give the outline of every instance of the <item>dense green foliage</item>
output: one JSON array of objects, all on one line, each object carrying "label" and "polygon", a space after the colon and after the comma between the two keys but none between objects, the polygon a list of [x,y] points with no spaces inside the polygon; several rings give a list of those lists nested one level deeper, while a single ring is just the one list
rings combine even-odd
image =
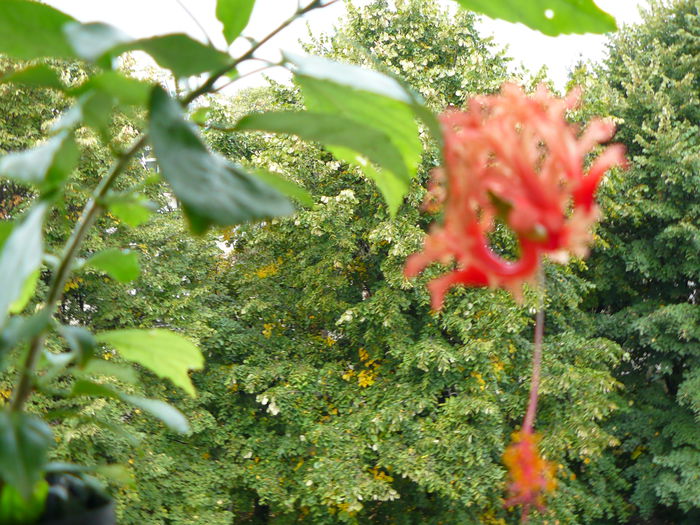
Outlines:
[{"label": "dense green foliage", "polygon": [[[183,317],[170,310],[152,309],[153,296],[146,296],[145,312],[116,311],[81,289],[87,277],[127,284],[140,278],[139,251],[148,252],[148,246],[131,241],[127,248],[115,246],[125,229],[145,223],[152,209],[165,213],[181,209],[194,235],[205,235],[211,227],[229,226],[293,213],[294,207],[286,194],[311,200],[299,186],[268,173],[253,173],[209,150],[188,114],[192,102],[215,91],[223,77],[238,77],[238,65],[252,59],[258,47],[298,18],[328,5],[315,1],[297,7],[292,16],[238,57],[179,33],[135,40],[106,23],[83,24],[49,5],[29,0],[7,0],[0,5],[0,52],[29,63],[13,63],[0,82],[14,85],[11,99],[31,108],[35,89],[49,89],[58,103],[38,105],[51,113],[31,122],[30,142],[0,158],[0,175],[14,184],[2,183],[3,211],[0,246],[0,371],[16,378],[0,423],[3,453],[0,457],[0,516],[7,525],[67,518],[104,504],[82,466],[47,463],[54,436],[49,421],[65,424],[76,418],[97,425],[106,423],[84,413],[76,399],[84,397],[115,400],[160,419],[172,432],[190,434],[188,419],[176,408],[161,399],[140,397],[147,388],[132,366],[110,362],[117,354],[121,360],[136,363],[195,397],[196,392],[188,374],[203,367],[204,357],[194,341],[181,333]],[[333,144],[373,175],[394,211],[415,172],[421,149],[415,115],[432,125],[435,119],[417,96],[391,77],[315,57],[286,57],[286,65],[304,85],[308,101],[315,100],[314,112],[298,112],[305,122],[300,134],[322,122],[327,136],[346,138]],[[177,81],[183,77],[206,74],[197,87],[172,93],[154,81],[140,81],[117,69],[119,56],[131,50],[145,51]],[[228,0],[218,0],[218,13],[230,41],[246,26],[251,9],[241,10]],[[377,105],[403,117],[408,129],[389,127],[387,118],[355,118],[351,114]],[[182,266],[174,268],[176,289],[167,291],[167,298],[196,299],[180,284],[193,281]],[[383,150],[372,140],[355,140],[365,135],[379,138],[395,155],[372,155]],[[144,172],[152,151],[160,169],[153,177]],[[84,62],[61,71],[53,56]],[[108,326],[100,326],[94,313],[108,313]],[[12,209],[24,203],[28,210],[15,218]],[[153,255],[159,265],[168,259],[159,249]],[[298,133],[282,122],[274,131]],[[142,292],[137,285],[126,290],[126,297]],[[144,198],[154,192],[162,208]],[[401,176],[401,184],[385,183],[393,177]],[[63,481],[73,487],[69,491],[59,488]],[[197,287],[197,293],[207,293],[208,287]],[[47,139],[34,143],[35,134]],[[167,288],[158,282],[157,293]],[[43,418],[29,413],[41,410]],[[146,330],[140,322],[151,320]],[[122,385],[104,380],[116,378]]]},{"label": "dense green foliage", "polygon": [[[227,126],[249,110],[296,109],[300,105],[297,92],[281,88],[246,93],[229,102],[212,103],[207,138],[216,150],[248,166],[271,166],[308,188],[317,204],[291,218],[225,232],[228,248],[213,268],[211,295],[194,298],[213,334],[201,340],[209,362],[206,371],[193,377],[201,396],[183,405],[192,418],[194,435],[176,440],[153,436],[151,427],[138,455],[131,455],[128,443],[92,432],[74,434],[68,449],[73,454],[105,454],[133,465],[138,485],[120,498],[126,523],[188,523],[192,518],[214,523],[361,523],[387,521],[396,523],[517,521],[518,515],[501,508],[504,478],[500,456],[525,407],[533,321],[529,309],[516,305],[508,295],[481,290],[456,291],[443,314],[431,315],[424,281],[411,285],[401,276],[404,258],[419,247],[424,228],[433,217],[422,216],[418,209],[429,168],[438,162],[435,151],[424,158],[424,168],[395,220],[390,218],[374,186],[358,172],[318,147],[293,139],[219,134],[213,124]],[[586,284],[566,269],[552,267],[550,273],[548,352],[541,417],[546,452],[559,466],[560,490],[551,508],[561,520],[590,520],[617,513],[616,492],[602,490],[618,481],[598,476],[603,467],[600,452],[615,441],[597,423],[615,406],[610,394],[617,386],[607,370],[619,360],[620,350],[608,341],[590,338],[590,327],[574,312]],[[494,91],[507,77],[505,60],[476,35],[470,15],[459,15],[458,23],[436,9],[407,1],[392,13],[380,1],[364,10],[353,11],[336,38],[319,42],[327,55],[373,65],[404,76],[436,109],[463,102],[470,93]]]},{"label": "dense green foliage", "polygon": [[632,168],[609,177],[601,197],[606,218],[599,231],[600,243],[589,263],[589,277],[597,286],[587,299],[587,306],[597,313],[595,320],[598,332],[619,342],[630,356],[617,375],[625,385],[626,408],[610,425],[622,442],[615,462],[631,485],[630,501],[642,517],[654,517],[670,523],[696,523],[700,518],[700,314],[698,305],[700,276],[700,97],[700,3],[690,0],[680,0],[668,6],[656,5],[640,26],[628,28],[612,39],[609,58],[600,74],[601,81],[591,93],[596,109],[612,116],[620,122],[617,138],[626,144]]},{"label": "dense green foliage", "polygon": [[[56,443],[51,458],[91,465],[122,464],[124,469],[102,469],[118,501],[120,524],[456,523],[517,524],[519,513],[502,507],[506,484],[501,455],[523,415],[528,390],[535,293],[518,305],[507,293],[480,289],[452,290],[441,314],[431,313],[425,284],[438,269],[411,283],[402,276],[405,257],[419,249],[426,229],[436,217],[419,209],[430,169],[439,164],[439,148],[421,121],[422,159],[395,135],[381,114],[339,114],[355,132],[369,122],[381,143],[396,149],[407,171],[398,164],[399,186],[383,187],[383,177],[341,148],[356,145],[369,158],[374,149],[348,132],[334,142],[295,120],[305,105],[315,111],[330,111],[320,94],[326,85],[298,71],[295,85],[248,90],[232,98],[210,96],[201,115],[203,143],[180,118],[180,109],[161,91],[153,104],[156,154],[173,155],[161,167],[169,186],[150,167],[150,149],[131,162],[116,185],[110,212],[98,218],[79,255],[89,260],[67,283],[57,321],[97,332],[126,328],[169,328],[198,342],[208,364],[192,376],[197,398],[128,362],[111,347],[96,349],[99,359],[77,376],[86,392],[110,384],[130,395],[169,401],[187,415],[193,432],[181,436],[146,416],[150,404],[123,404],[109,396],[61,399],[56,389],[77,387],[64,375],[32,400],[29,412],[50,413]],[[545,515],[533,514],[531,523],[696,523],[700,506],[700,356],[698,149],[700,26],[697,0],[679,0],[671,7],[655,6],[643,25],[626,29],[612,40],[610,60],[593,75],[576,75],[588,85],[587,104],[580,115],[607,114],[619,120],[618,139],[628,145],[631,170],[611,173],[601,194],[605,217],[591,261],[547,266],[545,362],[538,425],[545,456],[557,466],[558,487]],[[424,97],[432,111],[462,105],[472,94],[494,92],[510,77],[507,58],[475,31],[473,14],[446,12],[422,0],[376,1],[363,8],[352,8],[337,34],[319,37],[307,46],[312,53],[390,73]],[[46,231],[47,252],[57,252],[113,154],[147,128],[147,112],[136,108],[77,131],[81,160]],[[219,228],[195,238],[184,232],[183,214],[195,231],[236,221],[224,199],[239,199],[238,186],[225,186],[220,200],[193,199],[191,159],[208,166],[207,181],[243,173],[242,190],[259,185],[246,174],[265,168],[301,186],[297,214],[256,224]],[[0,124],[0,146],[5,152],[25,149],[47,136],[48,124],[69,104],[65,95],[28,86],[0,85],[0,103],[7,118]],[[37,193],[2,178],[0,185],[0,219],[16,218]],[[218,14],[231,41],[246,24],[252,1],[220,2]],[[150,50],[176,70],[184,66],[158,38],[122,44]],[[94,72],[73,64],[52,64],[64,86],[76,86]],[[279,134],[221,132],[235,127],[281,131],[322,140],[322,145]],[[240,125],[241,116],[272,110],[273,122]],[[514,252],[508,231],[499,231],[494,241],[505,255]],[[388,98],[374,101],[405,119],[406,107]],[[169,376],[188,391],[187,362]],[[60,353],[70,339],[49,334],[48,349]],[[0,378],[0,395],[7,399],[14,368]],[[354,93],[341,79],[331,90],[331,98]],[[39,295],[51,284],[46,266],[38,283]],[[121,37],[106,27],[97,32],[113,44]],[[188,41],[214,63],[225,58]],[[131,100],[145,101],[140,85],[130,85]],[[364,94],[346,103],[361,109]],[[150,366],[144,350],[134,361]]]}]

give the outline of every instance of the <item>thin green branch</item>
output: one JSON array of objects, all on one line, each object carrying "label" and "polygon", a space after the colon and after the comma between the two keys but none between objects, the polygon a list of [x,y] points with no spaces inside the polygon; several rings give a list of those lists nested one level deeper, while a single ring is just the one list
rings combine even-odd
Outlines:
[{"label": "thin green branch", "polygon": [[236,59],[230,64],[218,71],[212,74],[200,87],[193,91],[181,101],[182,105],[186,107],[195,99],[204,94],[211,92],[214,88],[215,83],[223,76],[234,70],[241,63],[252,58],[256,51],[271,39],[299,18],[316,9],[327,7],[335,3],[340,0],[332,0],[324,4],[318,0],[314,0],[305,7],[296,10],[294,14],[284,21],[276,28],[263,38],[252,45],[250,49]]},{"label": "thin green branch", "polygon": [[[102,202],[118,175],[124,171],[136,153],[146,144],[148,134],[143,134],[128,150],[121,155],[95,189],[76,224],[52,277],[45,305],[43,311],[53,314],[62,297],[64,289],[72,270],[73,263],[90,228],[103,208]],[[293,15],[262,39],[252,45],[250,49],[227,66],[214,73],[199,87],[181,100],[181,104],[186,107],[199,96],[216,91],[214,85],[221,77],[234,70],[243,61],[251,59],[258,49],[300,17],[316,9],[327,7],[339,0],[332,0],[324,4],[319,0],[314,0],[305,7],[297,9]],[[45,332],[43,331],[31,340],[28,352],[23,365],[18,386],[14,391],[10,406],[12,411],[20,411],[31,394],[33,387],[33,376],[37,361],[45,344]]]},{"label": "thin green branch", "polygon": [[[131,147],[121,155],[95,189],[90,199],[85,206],[64,249],[63,253],[53,274],[44,308],[46,312],[53,314],[63,294],[64,289],[72,270],[72,266],[84,239],[93,223],[103,208],[102,202],[117,176],[124,171],[134,156],[146,144],[146,135],[143,135],[133,143]],[[39,356],[44,346],[45,335],[43,331],[32,339],[22,370],[19,383],[13,394],[10,406],[13,411],[20,411],[31,393],[33,386],[33,373]]]},{"label": "thin green branch", "polygon": [[213,43],[211,38],[207,31],[198,19],[193,14],[185,4],[182,0],[176,0],[178,4],[187,15],[197,26],[203,34],[209,45],[213,47]]}]

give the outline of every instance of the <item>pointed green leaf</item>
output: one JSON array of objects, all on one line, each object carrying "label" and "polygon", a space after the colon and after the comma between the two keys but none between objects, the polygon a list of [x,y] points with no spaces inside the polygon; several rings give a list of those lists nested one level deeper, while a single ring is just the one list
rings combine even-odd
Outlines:
[{"label": "pointed green leaf", "polygon": [[617,30],[617,26],[614,18],[602,10],[591,0],[530,0],[525,2],[521,0],[456,0],[463,8],[481,13],[493,18],[498,18],[513,22],[518,22],[547,35],[554,36],[561,34],[604,33]]},{"label": "pointed green leaf", "polygon": [[218,20],[222,22],[224,29],[223,33],[229,45],[240,35],[247,25],[249,20],[256,0],[217,0],[216,13]]},{"label": "pointed green leaf", "polygon": [[41,265],[43,254],[43,239],[42,230],[44,216],[49,206],[45,203],[41,202],[34,206],[26,213],[22,222],[15,227],[3,246],[2,252],[0,252],[0,328],[4,325],[9,308],[20,296],[25,282]]},{"label": "pointed green leaf", "polygon": [[[340,159],[363,168],[368,175],[377,182],[392,210],[397,210],[408,187],[411,176],[401,153],[387,135],[379,130],[341,116],[330,114],[306,112],[272,112],[249,115],[240,120],[235,127],[239,130],[254,130],[293,134],[307,140],[317,141],[329,146],[336,146],[330,150]],[[368,160],[384,168],[386,172],[379,172],[370,166]]]},{"label": "pointed green leaf", "polygon": [[[332,149],[339,157],[360,167],[368,177],[375,179],[389,205],[390,213],[395,214],[408,188],[408,182],[415,175],[421,156],[422,149],[416,117],[425,119],[433,134],[438,133],[439,127],[419,96],[403,86],[396,80],[380,73],[318,57],[302,57],[289,54],[284,57],[293,65],[295,77],[302,90],[307,107],[314,113],[323,113],[354,122],[356,126],[372,129],[384,135],[401,157],[404,170],[400,169],[395,163],[388,165],[371,158],[349,158],[347,148],[354,149],[351,145],[337,144],[341,149]],[[365,161],[368,159],[385,169],[379,171]]]},{"label": "pointed green leaf", "polygon": [[9,314],[18,314],[23,311],[33,296],[36,290],[40,275],[40,270],[37,269],[31,274],[27,278],[24,283],[19,297],[9,306]]},{"label": "pointed green leaf", "polygon": [[79,157],[79,152],[71,132],[65,130],[52,137],[45,142],[31,149],[7,154],[0,159],[0,177],[8,177],[19,181],[42,185],[52,188],[64,181],[77,165]]},{"label": "pointed green leaf", "polygon": [[97,344],[93,334],[88,330],[79,326],[59,325],[58,331],[65,340],[77,358],[79,365],[85,367],[92,359]]},{"label": "pointed green leaf", "polygon": [[113,377],[125,383],[134,384],[138,383],[139,378],[138,374],[134,368],[130,366],[110,362],[99,359],[93,359],[85,366],[81,373],[89,376],[93,375]]},{"label": "pointed green leaf", "polygon": [[301,204],[311,209],[314,205],[314,201],[312,195],[306,189],[294,182],[280,175],[267,171],[255,170],[250,173],[259,178],[271,187],[277,190],[281,193],[296,200]]},{"label": "pointed green leaf", "polygon": [[118,391],[109,385],[96,383],[86,380],[78,380],[74,382],[71,392],[71,396],[79,396],[102,397],[117,399],[135,406],[159,419],[172,430],[179,433],[185,434],[189,433],[190,429],[187,420],[178,409],[162,401],[133,396],[122,393]]},{"label": "pointed green leaf", "polygon": [[109,479],[110,481],[119,485],[135,488],[135,480],[133,472],[123,465],[115,464],[108,465],[100,465],[95,468],[96,473]]},{"label": "pointed green leaf", "polygon": [[25,500],[29,500],[33,495],[36,485],[42,478],[49,448],[53,442],[51,431],[47,424],[34,416],[21,412],[0,411],[0,478],[6,483],[14,487]]},{"label": "pointed green leaf", "polygon": [[0,356],[17,345],[34,337],[41,332],[49,325],[50,315],[46,310],[40,310],[39,312],[29,317],[15,316],[10,318],[0,333]]},{"label": "pointed green leaf", "polygon": [[[67,473],[79,475],[90,473],[96,473],[107,477],[120,484],[132,486],[134,482],[133,475],[127,468],[122,465],[116,464],[111,464],[90,466],[59,462],[52,462],[46,465],[46,471],[50,473]],[[124,432],[121,428],[114,425],[106,425],[101,421],[93,420],[95,423],[123,436]],[[134,438],[131,435],[129,440],[133,442]]]},{"label": "pointed green leaf", "polygon": [[47,495],[50,487],[46,481],[40,480],[36,485],[30,498],[26,501],[18,490],[14,487],[10,485],[3,485],[0,489],[0,523],[10,525],[15,525],[31,523],[36,523],[43,512]]},{"label": "pointed green leaf", "polygon": [[184,34],[169,34],[135,41],[117,47],[114,51],[119,54],[127,51],[140,50],[150,54],[161,67],[171,70],[176,78],[186,77],[223,69],[230,65],[233,61],[230,56],[200,42]]},{"label": "pointed green leaf", "polygon": [[110,386],[105,384],[97,383],[87,380],[81,379],[74,382],[70,393],[71,397],[87,396],[92,397],[100,397],[116,399],[121,399],[120,393]]},{"label": "pointed green leaf", "polygon": [[65,87],[58,73],[52,68],[44,64],[39,64],[15,71],[0,78],[0,83],[12,83],[25,85],[30,87],[45,88],[52,88],[60,91],[64,91]]},{"label": "pointed green leaf", "polygon": [[71,131],[83,124],[93,128],[106,141],[111,140],[110,130],[113,114],[113,109],[115,104],[115,100],[111,95],[100,90],[89,90],[79,97],[76,103],[63,113],[59,119],[51,126],[51,131],[55,133],[66,132]]},{"label": "pointed green leaf", "polygon": [[110,203],[109,208],[110,212],[120,220],[132,227],[136,227],[148,221],[153,211],[151,207],[154,205],[144,198],[136,195],[133,195],[128,198]]},{"label": "pointed green leaf", "polygon": [[110,248],[94,255],[86,261],[85,265],[102,270],[118,281],[123,282],[128,282],[137,279],[140,273],[140,268],[138,260],[138,254],[133,251],[114,248]]},{"label": "pointed green leaf", "polygon": [[120,45],[131,43],[133,39],[118,29],[108,24],[100,23],[89,23],[85,24],[74,22],[65,25],[64,30],[65,35],[78,56],[93,63],[114,48]]},{"label": "pointed green leaf", "polygon": [[115,71],[106,71],[91,77],[84,83],[70,92],[77,96],[93,90],[97,90],[109,96],[122,105],[145,106],[148,102],[152,87],[149,83],[125,76]]},{"label": "pointed green leaf", "polygon": [[294,209],[289,200],[277,191],[235,165],[220,157],[209,152],[191,123],[185,121],[180,105],[158,87],[153,90],[149,123],[151,140],[164,178],[169,182],[176,196],[182,203],[194,233],[203,233],[211,224],[228,225],[293,213]]},{"label": "pointed green leaf", "polygon": [[109,142],[111,135],[110,129],[112,121],[115,102],[113,98],[108,94],[102,91],[91,91],[81,98],[82,101],[81,110],[82,121],[97,132],[105,142]]},{"label": "pointed green leaf", "polygon": [[303,56],[285,52],[285,59],[294,66],[293,73],[298,77],[305,77],[328,82],[360,91],[364,91],[405,103],[410,106],[415,103],[418,96],[405,88],[395,79],[376,71],[367,69],[354,65],[339,62],[316,56]]},{"label": "pointed green leaf", "polygon": [[0,5],[0,53],[19,59],[30,59],[49,56],[67,58],[77,58],[63,32],[63,26],[68,23],[75,22],[73,18],[47,5],[38,2],[22,0],[1,0]]},{"label": "pointed green leaf", "polygon": [[[342,87],[357,91],[371,93],[380,97],[384,97],[404,104],[412,110],[415,116],[424,122],[435,141],[440,142],[442,137],[441,127],[436,117],[426,106],[422,96],[407,85],[403,84],[398,80],[382,73],[351,64],[342,63],[315,56],[302,56],[285,52],[285,60],[292,65],[295,76],[299,79],[311,79],[332,83],[337,88]],[[307,103],[312,107],[318,102],[313,92],[313,88],[307,85],[307,89],[304,93]],[[333,98],[342,102],[342,94]]]},{"label": "pointed green leaf", "polygon": [[190,428],[187,420],[181,412],[171,405],[162,401],[127,395],[122,395],[123,400],[139,408],[159,419],[169,428],[174,431],[181,434],[186,434],[190,433]]},{"label": "pointed green leaf", "polygon": [[126,329],[104,332],[97,335],[98,342],[108,344],[118,351],[122,357],[142,365],[161,377],[169,379],[176,385],[181,387],[191,395],[195,396],[195,391],[188,374],[188,370],[198,370],[203,367],[204,361],[202,354],[195,344],[185,337],[171,331],[160,329],[141,330],[137,329]]},{"label": "pointed green leaf", "polygon": [[401,154],[384,133],[339,116],[325,113],[299,112],[274,112],[254,114],[243,117],[236,125],[236,130],[253,130],[292,134],[296,135],[305,140],[317,141],[328,145],[345,147],[353,150],[391,171],[408,184],[409,174]]},{"label": "pointed green leaf", "polygon": [[190,115],[190,120],[195,123],[201,125],[206,124],[207,119],[211,109],[210,107],[203,106],[194,110]]},{"label": "pointed green leaf", "polygon": [[47,365],[47,372],[42,375],[40,380],[43,384],[47,384],[47,377],[49,381],[54,379],[59,375],[64,372],[67,367],[73,362],[76,356],[71,352],[53,353],[45,349],[43,352],[43,357],[45,360]]}]

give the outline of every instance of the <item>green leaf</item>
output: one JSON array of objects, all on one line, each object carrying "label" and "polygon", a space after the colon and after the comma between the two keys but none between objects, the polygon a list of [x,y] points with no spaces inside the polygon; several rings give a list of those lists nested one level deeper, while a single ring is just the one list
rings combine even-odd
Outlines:
[{"label": "green leaf", "polygon": [[37,384],[45,385],[52,381],[66,370],[66,369],[74,360],[76,356],[75,354],[71,352],[53,353],[45,349],[44,350],[42,355],[45,360],[47,365],[47,371],[41,375],[40,379],[37,382]]},{"label": "green leaf", "polygon": [[199,370],[203,368],[204,359],[198,347],[186,337],[167,330],[159,329],[140,330],[136,328],[103,332],[97,336],[98,342],[108,344],[114,348],[126,359],[140,364],[161,377],[169,379],[176,385],[182,388],[191,395],[195,397],[195,391],[188,374],[188,370]]},{"label": "green leaf", "polygon": [[[440,124],[436,117],[426,106],[422,96],[399,80],[379,72],[371,70],[355,65],[337,62],[325,58],[313,56],[302,56],[285,52],[285,60],[293,65],[293,71],[297,79],[307,79],[332,83],[336,89],[343,87],[352,90],[370,93],[396,101],[401,102],[411,109],[416,117],[424,122],[431,134],[434,140],[440,143],[442,139],[442,132]],[[319,102],[314,99],[313,87],[307,83],[307,87],[304,93],[307,103],[312,106]],[[335,96],[336,102],[342,100],[342,92]]]},{"label": "green leaf", "polygon": [[194,123],[202,125],[205,124],[211,109],[210,107],[202,106],[193,111],[190,115],[190,118]]},{"label": "green leaf", "polygon": [[37,269],[25,280],[19,297],[9,306],[9,314],[18,314],[23,311],[35,293],[41,271]]},{"label": "green leaf", "polygon": [[108,24],[100,23],[89,23],[85,24],[74,22],[65,25],[64,32],[68,40],[78,56],[90,62],[95,62],[116,47],[123,44],[127,44],[133,41],[133,39],[118,29]]},{"label": "green leaf", "polygon": [[591,0],[530,0],[526,2],[519,0],[456,0],[463,8],[485,14],[490,17],[503,19],[512,22],[520,22],[547,35],[554,36],[561,34],[604,33],[617,30],[617,26],[614,18],[602,10]]},{"label": "green leaf", "polygon": [[145,106],[148,102],[152,87],[149,83],[125,76],[115,71],[105,71],[89,78],[89,79],[80,86],[70,92],[74,95],[81,95],[87,92],[95,90],[99,91],[107,95],[122,105]]},{"label": "green leaf", "polygon": [[172,430],[179,433],[186,434],[190,431],[189,425],[185,417],[174,407],[162,401],[133,396],[119,392],[109,385],[100,384],[85,380],[76,380],[71,391],[71,396],[81,396],[102,397],[118,399],[135,406],[158,418]]},{"label": "green leaf", "polygon": [[77,55],[89,61],[96,62],[108,68],[110,64],[105,62],[123,53],[136,50],[148,53],[161,67],[171,70],[176,77],[185,77],[226,68],[233,62],[229,55],[202,43],[184,34],[171,34],[135,40],[116,28],[105,23],[92,23],[88,24],[73,23],[65,25],[65,33]]},{"label": "green leaf", "polygon": [[219,21],[221,21],[224,27],[223,33],[226,40],[229,45],[238,37],[248,24],[256,0],[217,0],[216,15]]},{"label": "green leaf", "polygon": [[368,92],[404,103],[410,106],[420,101],[419,96],[405,88],[395,79],[376,71],[367,69],[354,65],[342,63],[316,56],[303,56],[285,52],[284,58],[294,66],[293,72],[296,76],[331,82],[337,85]]},{"label": "green leaf", "polygon": [[79,158],[79,152],[71,132],[64,130],[41,144],[31,149],[23,151],[10,153],[0,159],[0,177],[8,177],[23,182],[31,183],[49,188],[53,188],[65,180],[77,165]]},{"label": "green leaf", "polygon": [[79,365],[85,367],[92,360],[97,343],[92,333],[88,330],[79,326],[59,325],[58,331],[65,340],[77,358]]},{"label": "green leaf", "polygon": [[32,316],[28,317],[15,316],[10,319],[0,333],[0,355],[13,348],[22,342],[31,339],[42,331],[48,326],[50,318],[50,313],[45,310],[41,310]]},{"label": "green leaf", "polygon": [[86,125],[91,127],[98,132],[103,141],[109,142],[110,138],[110,131],[113,115],[113,110],[115,103],[114,99],[108,94],[102,91],[94,91],[94,90],[81,97],[80,114],[82,120]]},{"label": "green leaf", "polygon": [[0,489],[0,523],[7,525],[18,525],[30,523],[35,523],[43,513],[46,499],[49,489],[48,483],[44,480],[40,480],[36,485],[31,497],[26,501],[12,485],[3,485]]},{"label": "green leaf", "polygon": [[113,278],[120,282],[128,282],[137,279],[140,273],[140,269],[137,252],[127,250],[122,250],[115,248],[110,248],[96,254],[86,261],[85,265],[101,270],[108,274]]},{"label": "green leaf", "polygon": [[9,308],[21,295],[24,284],[29,277],[41,266],[43,254],[43,242],[42,229],[44,216],[48,208],[47,203],[41,202],[29,209],[21,223],[16,226],[4,244],[0,257],[0,328],[4,325]]},{"label": "green leaf", "polygon": [[[124,485],[133,485],[133,476],[127,468],[119,464],[93,465],[91,466],[60,462],[51,462],[46,465],[46,471],[49,473],[66,473],[81,477],[86,474],[90,474],[94,473],[102,475],[111,479],[111,480]],[[98,486],[99,492],[103,492],[103,488]],[[114,424],[110,427],[114,430]]]},{"label": "green leaf", "polygon": [[152,93],[150,116],[150,136],[164,178],[169,182],[176,196],[182,203],[194,233],[203,233],[211,224],[228,225],[293,213],[294,208],[287,198],[257,178],[247,173],[241,168],[209,152],[191,123],[185,121],[179,104],[170,97],[158,86]]},{"label": "green leaf", "polygon": [[127,468],[124,465],[114,464],[108,465],[100,465],[94,468],[96,473],[107,478],[111,481],[119,485],[126,486],[133,488],[135,487],[135,481],[134,474]]},{"label": "green leaf", "polygon": [[151,215],[153,210],[151,209],[152,203],[144,198],[137,196],[130,196],[132,197],[122,200],[113,201],[109,206],[110,212],[120,220],[132,227],[136,227],[148,221]]},{"label": "green leaf", "polygon": [[121,53],[136,50],[141,50],[151,55],[156,62],[162,67],[171,70],[176,78],[198,75],[206,72],[224,69],[233,62],[230,56],[200,42],[184,34],[170,34],[146,39],[138,40],[117,47],[114,52]]},{"label": "green leaf", "polygon": [[313,208],[315,204],[312,195],[305,188],[281,175],[266,171],[258,170],[253,170],[251,174],[261,179],[268,185],[283,194],[296,200],[306,207]]},{"label": "green leaf", "polygon": [[358,151],[351,146],[339,144],[340,148],[330,148],[336,156],[361,168],[367,176],[376,181],[386,200],[392,215],[396,213],[408,188],[410,179],[415,175],[421,156],[422,149],[416,117],[423,118],[434,135],[440,136],[439,126],[418,95],[403,86],[396,80],[378,72],[317,57],[302,57],[294,55],[284,55],[294,67],[295,77],[303,92],[307,107],[313,112],[337,116],[353,122],[355,126],[373,129],[377,132],[382,133],[400,155],[404,170],[395,161],[388,165],[371,158],[367,154],[363,155],[384,169],[379,171],[368,163],[365,158],[359,158],[348,150]]},{"label": "green leaf", "polygon": [[72,58],[76,57],[63,31],[63,26],[70,22],[75,22],[73,18],[49,6],[39,2],[20,0],[1,0],[0,5],[0,53],[19,59],[30,59],[49,56],[53,57]]},{"label": "green leaf", "polygon": [[51,430],[46,423],[34,416],[21,412],[1,411],[0,416],[0,477],[6,483],[14,487],[27,502],[34,493],[37,483],[42,479],[48,451],[53,442]]},{"label": "green leaf", "polygon": [[14,228],[16,222],[9,220],[2,220],[0,223],[0,248],[1,250],[5,242],[11,234]]},{"label": "green leaf", "polygon": [[114,377],[115,378],[126,383],[133,384],[138,383],[139,379],[138,374],[135,369],[130,366],[110,362],[99,359],[93,359],[86,365],[82,371],[86,375],[93,375]]},{"label": "green leaf", "polygon": [[254,114],[243,117],[236,125],[237,130],[254,130],[294,134],[306,140],[317,141],[329,146],[339,146],[331,149],[337,157],[364,169],[368,167],[368,160],[387,169],[385,173],[367,170],[364,171],[379,184],[382,191],[386,190],[385,197],[393,210],[397,210],[408,187],[411,175],[405,164],[401,153],[387,135],[379,130],[337,115],[307,112],[269,112],[271,113]]},{"label": "green leaf", "polygon": [[109,385],[97,383],[87,380],[80,379],[74,382],[70,394],[71,397],[87,396],[92,397],[101,397],[121,400],[121,394]]},{"label": "green leaf", "polygon": [[141,409],[162,421],[167,427],[176,432],[182,434],[186,434],[190,433],[190,428],[187,420],[181,412],[171,405],[162,401],[127,395],[122,395],[123,400]]},{"label": "green leaf", "polygon": [[0,78],[0,83],[10,83],[19,84],[31,87],[42,88],[52,88],[60,91],[64,91],[65,87],[58,73],[52,68],[44,64],[39,64],[15,71]]}]

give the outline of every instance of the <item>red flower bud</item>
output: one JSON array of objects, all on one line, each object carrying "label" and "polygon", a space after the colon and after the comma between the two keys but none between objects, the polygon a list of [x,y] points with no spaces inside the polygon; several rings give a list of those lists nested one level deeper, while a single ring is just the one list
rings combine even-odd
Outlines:
[{"label": "red flower bud", "polygon": [[506,450],[503,456],[503,461],[509,471],[510,483],[509,487],[510,497],[504,504],[508,507],[518,505],[524,505],[524,520],[526,520],[528,508],[532,506],[544,511],[544,494],[553,491],[556,487],[555,470],[553,465],[543,459],[539,454],[537,448],[539,437],[527,429],[513,434],[513,442]]}]

